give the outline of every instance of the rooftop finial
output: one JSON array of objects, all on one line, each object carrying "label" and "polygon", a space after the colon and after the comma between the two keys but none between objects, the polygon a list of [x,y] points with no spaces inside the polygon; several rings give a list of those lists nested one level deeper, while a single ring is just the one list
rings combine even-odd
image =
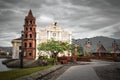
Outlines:
[{"label": "rooftop finial", "polygon": [[56,27],[57,23],[57,22],[55,22],[54,24]]},{"label": "rooftop finial", "polygon": [[28,15],[28,17],[33,17],[32,10],[30,8]]}]

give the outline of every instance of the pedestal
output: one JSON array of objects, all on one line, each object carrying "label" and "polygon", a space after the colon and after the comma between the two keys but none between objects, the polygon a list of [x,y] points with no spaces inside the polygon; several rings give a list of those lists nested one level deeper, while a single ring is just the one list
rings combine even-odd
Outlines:
[{"label": "pedestal", "polygon": [[76,56],[72,56],[72,60],[73,62],[77,62],[77,57]]}]

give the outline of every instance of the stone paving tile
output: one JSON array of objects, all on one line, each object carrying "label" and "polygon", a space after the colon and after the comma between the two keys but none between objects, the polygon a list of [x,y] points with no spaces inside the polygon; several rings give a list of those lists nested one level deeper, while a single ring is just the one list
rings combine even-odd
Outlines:
[{"label": "stone paving tile", "polygon": [[76,65],[78,66],[73,66],[71,67],[66,71],[59,77],[55,80],[100,80],[99,77],[98,77],[93,69],[94,68],[89,67],[91,66],[85,65]]},{"label": "stone paving tile", "polygon": [[63,67],[45,76],[46,77],[35,79],[38,80],[56,80],[57,76],[58,77],[67,70],[70,66],[63,66]]}]

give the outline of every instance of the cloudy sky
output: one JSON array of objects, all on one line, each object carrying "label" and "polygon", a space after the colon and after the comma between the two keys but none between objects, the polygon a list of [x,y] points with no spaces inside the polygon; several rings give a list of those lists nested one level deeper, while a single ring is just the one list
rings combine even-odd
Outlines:
[{"label": "cloudy sky", "polygon": [[36,18],[37,22],[36,21],[37,27],[38,28],[42,28],[56,21],[66,30],[68,30],[72,31],[73,35],[73,38],[80,38],[80,39],[84,38],[88,38],[98,36],[105,36],[113,38],[120,39],[120,0],[0,0],[0,46],[11,46],[11,40],[16,38],[20,37],[20,33],[23,29],[24,21],[24,19],[30,9],[32,10],[33,14]]}]

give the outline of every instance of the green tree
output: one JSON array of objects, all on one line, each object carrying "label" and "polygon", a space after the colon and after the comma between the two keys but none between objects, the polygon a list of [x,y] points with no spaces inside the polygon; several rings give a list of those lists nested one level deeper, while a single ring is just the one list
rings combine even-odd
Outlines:
[{"label": "green tree", "polygon": [[83,48],[80,43],[78,47],[78,52],[81,54],[83,54]]},{"label": "green tree", "polygon": [[63,53],[63,51],[66,51],[71,49],[71,47],[69,43],[65,42],[56,41],[53,39],[49,40],[48,42],[46,42],[39,44],[37,49],[40,51],[42,50],[45,51],[50,51],[54,54],[52,56],[57,59],[58,52],[59,53]]}]

